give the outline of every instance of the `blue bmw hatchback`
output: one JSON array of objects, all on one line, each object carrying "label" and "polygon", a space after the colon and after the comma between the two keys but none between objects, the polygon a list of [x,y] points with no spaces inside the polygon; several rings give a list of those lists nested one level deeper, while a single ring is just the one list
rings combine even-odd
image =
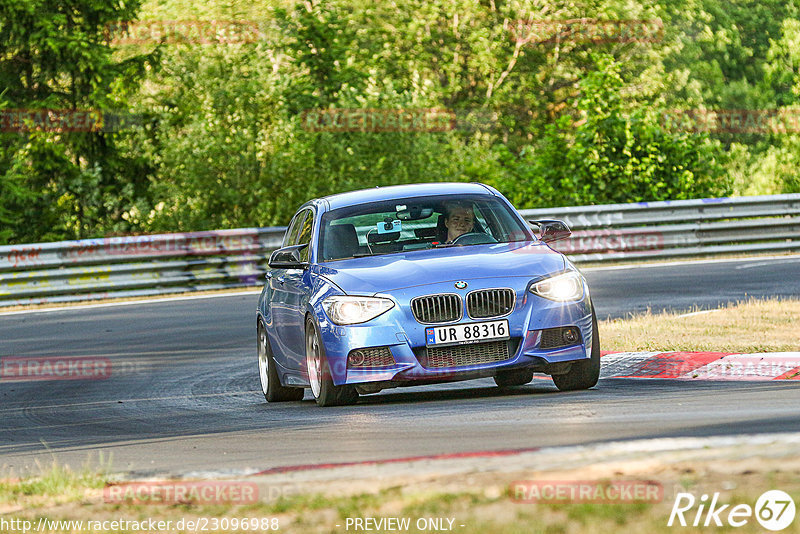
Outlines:
[{"label": "blue bmw hatchback", "polygon": [[439,183],[385,187],[339,194],[306,202],[291,220],[280,249],[272,253],[257,311],[258,365],[262,390],[268,402],[300,400],[308,387],[320,406],[350,404],[360,396],[388,388],[492,377],[499,387],[526,385],[536,372],[550,375],[559,390],[587,389],[598,383],[600,351],[596,319],[585,280],[565,256],[551,249],[546,243],[570,235],[566,224],[557,220],[531,221],[539,227],[539,238],[512,205],[496,190],[483,184]]}]

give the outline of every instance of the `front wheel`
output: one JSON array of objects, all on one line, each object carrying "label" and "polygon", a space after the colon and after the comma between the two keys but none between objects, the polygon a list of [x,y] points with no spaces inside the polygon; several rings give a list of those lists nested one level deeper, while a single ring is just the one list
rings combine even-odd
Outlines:
[{"label": "front wheel", "polygon": [[359,395],[354,386],[350,385],[335,386],[333,382],[330,369],[316,324],[310,316],[306,321],[306,361],[309,381],[313,395],[318,405],[322,407],[352,404],[356,402]]},{"label": "front wheel", "polygon": [[303,388],[288,388],[281,385],[279,379],[266,331],[260,319],[257,324],[258,354],[258,363],[259,375],[263,394],[268,402],[281,402],[302,400],[304,392]]},{"label": "front wheel", "polygon": [[553,381],[558,389],[562,391],[567,391],[588,389],[596,385],[598,381],[600,370],[600,342],[596,315],[592,305],[592,346],[590,359],[574,362],[571,366],[570,371],[564,374],[552,375]]}]

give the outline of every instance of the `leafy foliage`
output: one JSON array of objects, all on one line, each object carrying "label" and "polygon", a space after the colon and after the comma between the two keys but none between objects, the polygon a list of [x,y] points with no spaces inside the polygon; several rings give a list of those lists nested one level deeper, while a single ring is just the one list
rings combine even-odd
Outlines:
[{"label": "leafy foliage", "polygon": [[[608,203],[691,198],[698,195],[709,196],[728,192],[723,170],[715,158],[715,145],[703,137],[665,131],[653,112],[643,107],[635,107],[631,113],[621,94],[624,85],[618,64],[608,55],[596,56],[595,70],[589,72],[579,83],[580,94],[576,101],[577,118],[566,114],[546,128],[540,151],[525,160],[530,162],[524,179],[515,180],[517,184],[528,184],[527,188],[518,188],[514,194],[515,201],[523,206],[541,202],[543,194],[546,203],[564,205],[579,203]],[[509,190],[513,184],[505,184]],[[536,199],[533,203],[525,199]]]},{"label": "leafy foliage", "polygon": [[[797,191],[798,135],[790,133],[692,133],[666,128],[662,114],[678,109],[793,109],[800,94],[800,60],[797,55],[800,26],[796,0],[745,0],[734,5],[722,0],[524,2],[520,0],[397,0],[361,3],[351,0],[149,0],[141,7],[138,0],[76,0],[68,6],[39,0],[0,0],[0,108],[93,109],[134,113],[142,123],[118,132],[0,132],[0,243],[93,236],[109,233],[171,231],[285,224],[298,205],[311,197],[364,187],[426,181],[481,181],[496,186],[521,207],[533,207]],[[454,128],[447,131],[314,131],[304,119],[306,111],[337,109],[447,109],[455,114]],[[142,20],[236,20],[258,24],[258,39],[165,42],[111,44],[105,27],[138,17]],[[553,22],[566,20],[620,21],[618,37],[628,36],[639,20],[662,28],[652,39],[587,39]],[[525,25],[549,20],[543,35],[524,35]]]},{"label": "leafy foliage", "polygon": [[[122,210],[132,199],[147,194],[146,180],[148,164],[134,152],[122,153],[116,145],[116,135],[86,127],[54,126],[44,126],[35,119],[25,121],[27,126],[0,133],[0,183],[4,185],[0,200],[0,211],[4,225],[3,234],[13,241],[87,237],[104,231],[129,229],[118,223]],[[32,0],[24,2],[0,0],[0,90],[6,108],[34,113],[49,109],[63,117],[75,117],[75,112],[124,109],[126,95],[136,89],[136,82],[143,76],[148,57],[135,57],[115,62],[106,39],[106,27],[114,21],[133,19],[139,7],[138,0],[127,0],[111,3],[95,0],[79,0],[67,3]]]}]

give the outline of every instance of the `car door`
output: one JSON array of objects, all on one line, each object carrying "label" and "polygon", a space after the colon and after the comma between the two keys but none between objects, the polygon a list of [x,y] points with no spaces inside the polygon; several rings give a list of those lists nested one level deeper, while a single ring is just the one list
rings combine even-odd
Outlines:
[{"label": "car door", "polygon": [[[285,368],[294,368],[288,364],[293,361],[286,337],[286,324],[291,320],[288,311],[288,295],[285,284],[287,269],[273,269],[268,272],[267,276],[270,287],[270,297],[269,304],[272,321],[268,328],[271,340],[274,359],[279,366]],[[308,210],[302,210],[293,217],[287,229],[281,247],[289,246],[295,243],[301,228],[306,219]]]},{"label": "car door", "polygon": [[[273,282],[275,289],[275,300],[278,305],[273,307],[275,314],[275,326],[277,335],[280,340],[281,364],[288,369],[300,370],[305,368],[304,324],[306,307],[312,288],[309,269],[280,269],[273,272]],[[314,211],[309,208],[299,213],[293,222],[288,235],[290,241],[283,246],[307,244],[306,248],[301,251],[301,260],[309,261],[314,218]],[[298,224],[296,233],[293,225]]]}]

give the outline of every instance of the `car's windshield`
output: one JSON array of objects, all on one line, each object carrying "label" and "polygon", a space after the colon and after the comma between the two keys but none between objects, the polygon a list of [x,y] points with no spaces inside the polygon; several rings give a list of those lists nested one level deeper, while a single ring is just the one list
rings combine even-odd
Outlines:
[{"label": "car's windshield", "polygon": [[507,205],[496,197],[488,195],[442,195],[399,199],[344,207],[325,213],[321,220],[319,261],[329,261],[364,256],[387,254],[437,247],[462,246],[530,240],[532,236],[528,228],[518,219]]}]

